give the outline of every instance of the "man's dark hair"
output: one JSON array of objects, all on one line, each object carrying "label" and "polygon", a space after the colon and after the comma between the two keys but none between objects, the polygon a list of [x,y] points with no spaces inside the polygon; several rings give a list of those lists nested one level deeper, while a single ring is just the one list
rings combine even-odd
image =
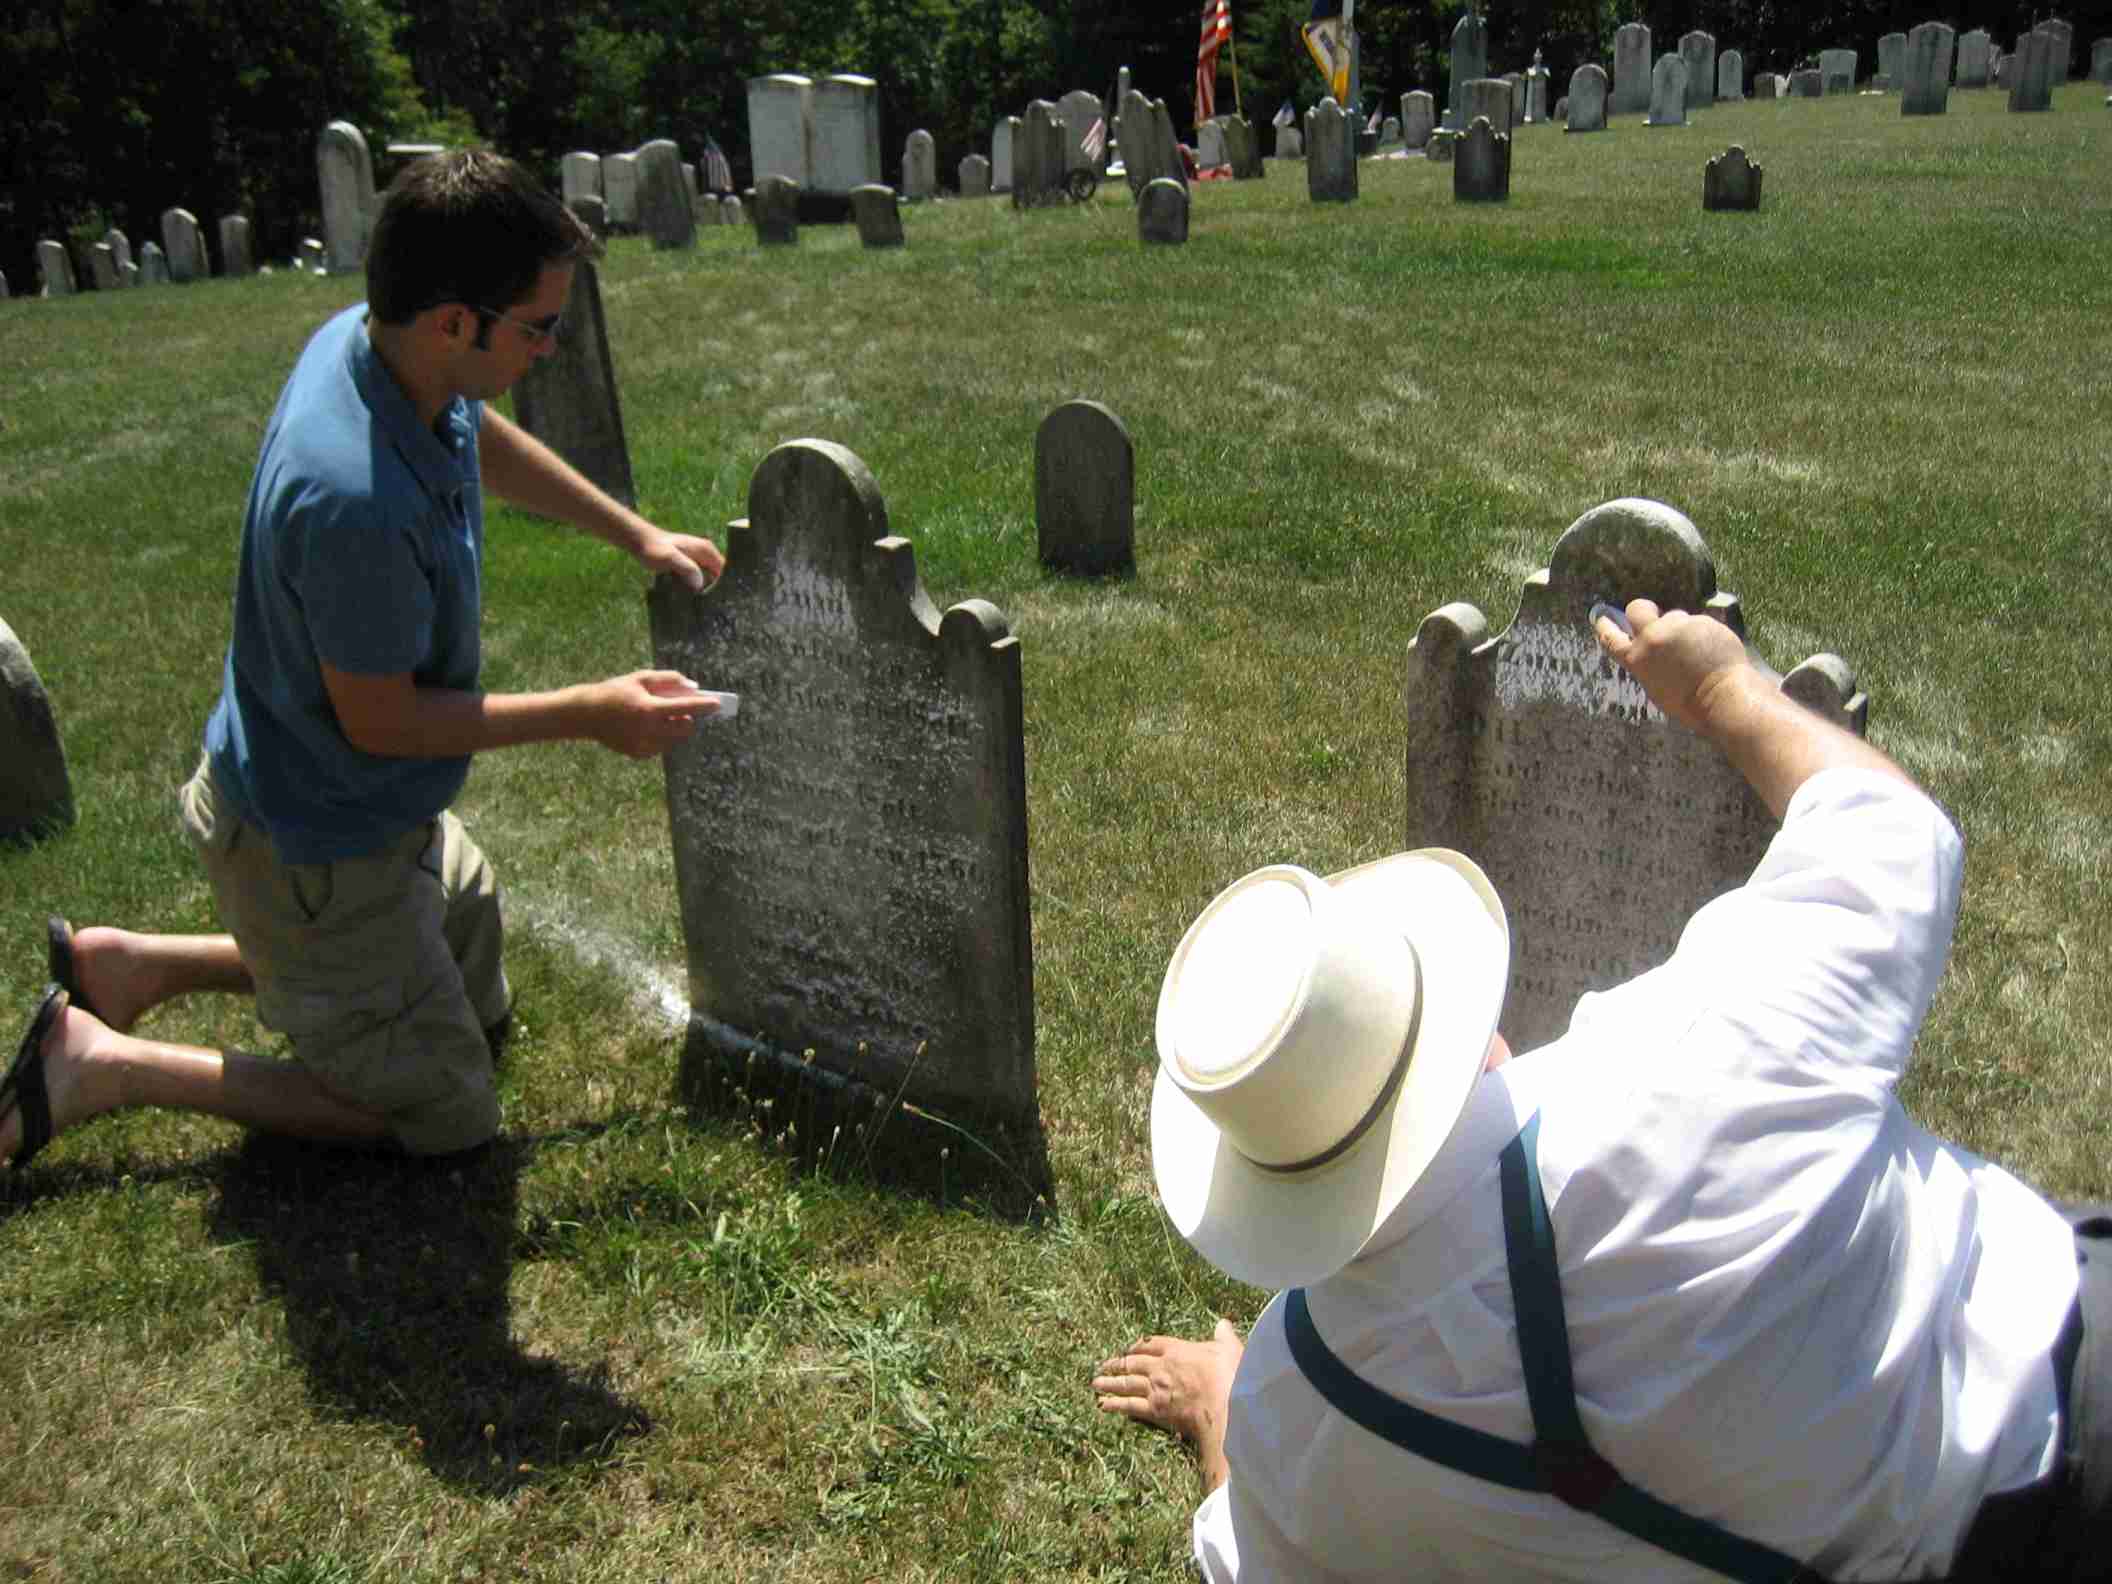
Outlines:
[{"label": "man's dark hair", "polygon": [[[488,150],[453,150],[417,159],[398,174],[386,191],[368,248],[366,276],[369,311],[380,324],[405,325],[424,309],[456,301],[484,311],[506,311],[533,294],[544,267],[597,256],[601,251],[589,228],[516,162]],[[479,324],[480,341],[490,325]]]}]

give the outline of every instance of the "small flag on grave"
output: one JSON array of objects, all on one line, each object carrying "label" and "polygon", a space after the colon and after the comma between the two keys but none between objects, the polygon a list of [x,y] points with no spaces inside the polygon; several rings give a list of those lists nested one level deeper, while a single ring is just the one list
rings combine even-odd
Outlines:
[{"label": "small flag on grave", "polygon": [[1088,161],[1097,163],[1101,156],[1106,142],[1104,118],[1096,117],[1082,138],[1082,151]]},{"label": "small flag on grave", "polygon": [[704,173],[704,186],[712,192],[722,194],[733,192],[733,181],[729,160],[715,140],[707,136],[703,155]]}]

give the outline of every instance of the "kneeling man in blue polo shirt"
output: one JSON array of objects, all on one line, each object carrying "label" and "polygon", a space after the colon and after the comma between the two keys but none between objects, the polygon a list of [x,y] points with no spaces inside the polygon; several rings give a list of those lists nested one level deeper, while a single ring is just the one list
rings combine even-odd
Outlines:
[{"label": "kneeling man in blue polo shirt", "polygon": [[2112,1220],[2058,1210],[2005,1171],[1916,1127],[1894,1094],[1949,953],[1963,851],[1952,824],[1888,757],[1786,699],[1722,623],[1637,601],[1597,636],[1667,714],[1719,744],[1782,824],[1751,880],[1696,912],[1666,964],[1579,1004],[1562,1038],[1513,1060],[1496,1028],[1510,970],[1506,913],[1477,865],[1450,850],[1410,852],[1327,879],[1284,865],[1247,875],[1212,902],[1177,947],[1161,989],[1151,1130],[1155,1174],[1169,1220],[1219,1270],[1279,1292],[1243,1342],[1227,1322],[1206,1342],[1148,1336],[1100,1365],[1092,1384],[1101,1409],[1179,1432],[1198,1448],[1206,1495],[1192,1526],[1196,1559],[1208,1580],[1885,1580],[2105,1578],[2112,1464]]},{"label": "kneeling man in blue polo shirt", "polygon": [[[222,694],[206,725],[203,762],[181,794],[183,821],[210,877],[226,935],[178,937],[49,923],[52,979],[0,1090],[0,1157],[20,1168],[57,1132],[120,1106],[204,1111],[287,1136],[439,1154],[482,1144],[500,1123],[492,1064],[509,1015],[497,889],[489,866],[449,807],[478,752],[532,742],[589,739],[631,757],[652,757],[688,737],[717,701],[674,673],[647,670],[540,694],[492,694],[479,690],[484,489],[601,538],[645,567],[702,588],[724,565],[710,540],[665,532],[608,496],[487,404],[553,350],[578,260],[596,250],[591,233],[515,163],[486,151],[460,151],[420,159],[391,184],[376,221],[367,264],[368,301],[328,321],[303,351],[267,428],[248,500]],[[140,1015],[174,996],[201,990],[254,992],[259,1020],[289,1040],[291,1062],[134,1037]]]}]

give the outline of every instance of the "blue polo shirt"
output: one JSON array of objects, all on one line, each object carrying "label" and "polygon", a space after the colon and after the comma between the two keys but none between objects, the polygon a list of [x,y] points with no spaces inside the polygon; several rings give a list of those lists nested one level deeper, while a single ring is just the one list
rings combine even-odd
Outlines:
[{"label": "blue polo shirt", "polygon": [[319,863],[370,854],[447,807],[466,779],[469,758],[382,758],[355,749],[342,733],[322,680],[321,663],[363,676],[411,673],[418,687],[473,689],[479,675],[482,525],[478,446],[481,405],[457,397],[428,429],[369,343],[362,304],[335,316],[310,340],[286,384],[265,434],[248,499],[222,694],[206,726],[205,747],[223,791],[244,819],[266,832],[285,863]]}]

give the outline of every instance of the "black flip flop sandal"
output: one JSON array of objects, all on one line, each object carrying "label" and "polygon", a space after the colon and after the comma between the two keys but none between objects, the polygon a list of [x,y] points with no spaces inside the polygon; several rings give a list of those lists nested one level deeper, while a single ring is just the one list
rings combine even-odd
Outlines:
[{"label": "black flip flop sandal", "polygon": [[57,915],[47,917],[47,979],[66,991],[72,1006],[101,1021],[101,1015],[83,992],[78,980],[73,948],[73,932],[69,923]]},{"label": "black flip flop sandal", "polygon": [[53,1138],[42,1043],[70,1000],[66,991],[58,984],[48,985],[5,1077],[0,1079],[0,1121],[11,1111],[21,1112],[24,1138],[9,1162],[11,1169],[22,1170]]}]

